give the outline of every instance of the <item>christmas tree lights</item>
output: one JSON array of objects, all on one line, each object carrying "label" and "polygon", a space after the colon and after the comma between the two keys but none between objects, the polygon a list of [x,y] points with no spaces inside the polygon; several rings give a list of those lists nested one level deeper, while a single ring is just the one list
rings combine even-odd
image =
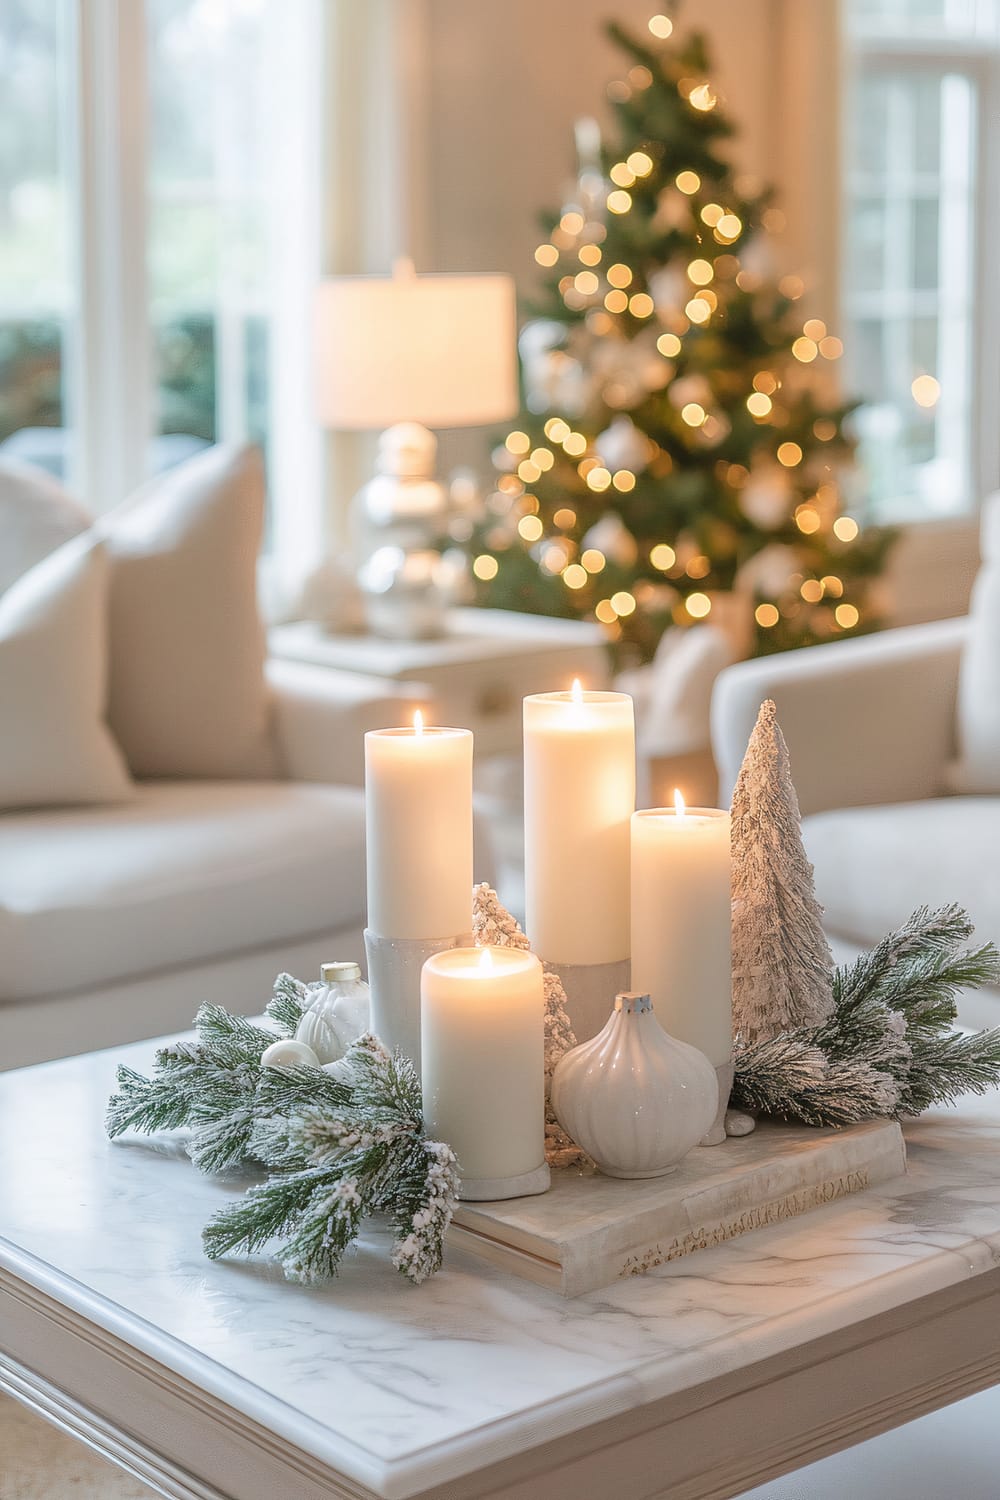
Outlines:
[{"label": "christmas tree lights", "polygon": [[609,27],[631,65],[607,90],[616,121],[615,140],[602,142],[594,121],[576,128],[581,165],[574,200],[544,219],[545,237],[535,251],[544,289],[520,338],[524,405],[517,424],[495,451],[496,483],[470,544],[477,597],[482,603],[599,620],[614,643],[648,657],[668,624],[687,625],[721,616],[720,595],[738,603],[724,610],[729,626],[744,621],[746,649],[765,652],[869,630],[876,623],[867,585],[881,570],[890,538],[844,515],[840,478],[850,468],[853,444],[844,424],[853,407],[838,396],[835,371],[844,347],[821,319],[800,315],[803,280],[779,271],[771,243],[785,221],[765,188],[735,171],[722,151],[733,130],[714,83],[703,37],[676,41],[670,17],[655,15],[643,39]]}]

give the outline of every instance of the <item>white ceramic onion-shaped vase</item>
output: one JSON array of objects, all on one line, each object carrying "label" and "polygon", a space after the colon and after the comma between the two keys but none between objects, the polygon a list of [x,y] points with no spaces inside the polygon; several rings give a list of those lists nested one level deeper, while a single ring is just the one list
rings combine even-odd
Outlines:
[{"label": "white ceramic onion-shaped vase", "polygon": [[607,1024],[597,1036],[570,1051],[560,1060],[553,1075],[551,1096],[554,1112],[561,1125],[606,1175],[630,1179],[655,1177],[668,1174],[703,1137],[715,1121],[718,1105],[718,1085],[715,1068],[699,1050],[668,1035],[656,1018],[648,995],[620,994]]}]

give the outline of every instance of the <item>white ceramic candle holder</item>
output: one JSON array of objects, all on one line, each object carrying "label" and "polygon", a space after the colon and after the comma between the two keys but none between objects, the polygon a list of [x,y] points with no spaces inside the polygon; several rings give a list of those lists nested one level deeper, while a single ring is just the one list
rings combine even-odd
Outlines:
[{"label": "white ceramic candle holder", "polygon": [[586,965],[568,964],[546,960],[546,967],[560,977],[567,999],[567,1011],[577,1042],[581,1043],[589,1040],[600,1032],[607,1022],[609,1008],[616,994],[630,991],[630,960],[625,958],[611,963]]},{"label": "white ceramic candle holder", "polygon": [[371,1030],[390,1051],[398,1050],[412,1061],[419,1075],[420,1069],[421,998],[420,993],[421,971],[426,960],[435,954],[452,948],[470,946],[475,942],[471,933],[436,939],[394,939],[385,937],[369,929],[364,932],[370,990]]},{"label": "white ceramic candle holder", "polygon": [[463,1177],[460,1183],[459,1195],[460,1201],[473,1202],[499,1201],[542,1194],[548,1190],[551,1184],[550,1168],[544,1161],[540,1166],[531,1171],[509,1178],[471,1180]]}]

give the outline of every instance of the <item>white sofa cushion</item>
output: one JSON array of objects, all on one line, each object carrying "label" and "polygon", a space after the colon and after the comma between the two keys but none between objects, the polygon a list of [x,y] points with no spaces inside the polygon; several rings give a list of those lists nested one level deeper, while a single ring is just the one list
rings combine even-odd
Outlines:
[{"label": "white sofa cushion", "polygon": [[1000,793],[1000,492],[987,499],[982,511],[981,530],[982,564],[974,586],[970,605],[969,630],[961,664],[958,699],[958,758],[950,770],[949,785],[957,791],[969,793]]},{"label": "white sofa cushion", "polygon": [[110,695],[109,720],[135,776],[247,779],[275,774],[275,754],[269,733],[269,700],[263,673],[265,646],[256,604],[256,560],[263,526],[265,491],[261,458],[258,450],[215,447],[158,477],[98,524],[112,557]]},{"label": "white sofa cushion", "polygon": [[[99,811],[10,814],[0,824],[0,1002],[93,987],[112,980],[224,956],[361,922],[364,907],[363,794],[357,789],[287,783],[186,782],[138,784],[133,803]],[[191,994],[192,1015],[200,996]]]},{"label": "white sofa cushion", "polygon": [[118,801],[130,796],[133,789],[120,752],[105,723],[107,692],[107,619],[108,559],[103,549],[84,536],[65,543],[19,578],[0,598],[0,809]]},{"label": "white sofa cushion", "polygon": [[41,469],[7,460],[0,464],[0,594],[37,563],[67,541],[87,530],[91,523],[89,515],[58,482]]},{"label": "white sofa cushion", "polygon": [[869,947],[899,925],[918,907],[957,903],[969,911],[981,940],[1000,939],[1000,797],[952,797],[909,803],[825,812],[803,819],[803,838],[815,871],[817,895],[825,910],[825,924],[831,933]]}]

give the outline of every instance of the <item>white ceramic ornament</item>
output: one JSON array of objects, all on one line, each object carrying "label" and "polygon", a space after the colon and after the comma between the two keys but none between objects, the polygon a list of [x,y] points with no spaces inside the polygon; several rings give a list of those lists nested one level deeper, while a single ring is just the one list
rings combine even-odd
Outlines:
[{"label": "white ceramic ornament", "polygon": [[281,1039],[270,1045],[262,1054],[261,1065],[265,1067],[282,1068],[286,1069],[296,1067],[319,1067],[319,1060],[312,1048],[301,1041],[290,1039]]},{"label": "white ceramic ornament", "polygon": [[321,984],[311,990],[311,995],[295,1033],[295,1039],[311,1048],[321,1065],[334,1062],[342,1057],[351,1043],[368,1030],[370,1022],[369,987],[362,981],[360,968],[356,962],[332,962],[321,965]]},{"label": "white ceramic ornament", "polygon": [[669,1036],[653,1013],[649,995],[620,994],[607,1024],[597,1036],[567,1053],[557,1065],[552,1079],[551,1102],[559,1123],[607,1176],[632,1179],[657,1177],[669,1173],[712,1127],[718,1111],[718,1085],[715,1068],[700,1051]]}]

